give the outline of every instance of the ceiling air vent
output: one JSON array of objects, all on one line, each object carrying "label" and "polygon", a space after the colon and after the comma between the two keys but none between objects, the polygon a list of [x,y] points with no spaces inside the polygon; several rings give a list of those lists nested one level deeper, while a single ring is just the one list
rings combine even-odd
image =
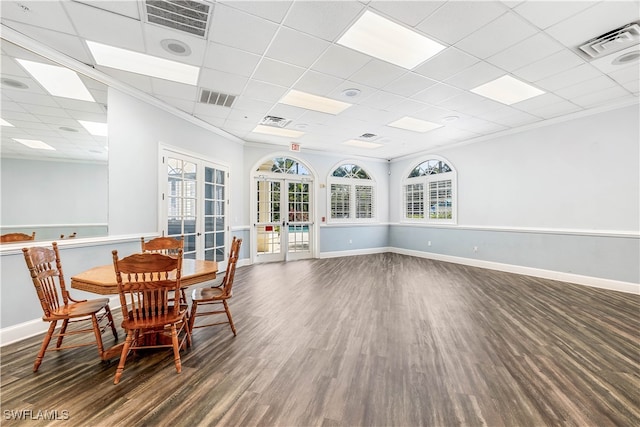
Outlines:
[{"label": "ceiling air vent", "polygon": [[368,133],[364,133],[358,138],[367,139],[372,140],[370,139],[374,139],[378,136],[376,134]]},{"label": "ceiling air vent", "polygon": [[266,116],[261,120],[260,125],[282,128],[286,127],[291,121],[291,119],[286,119],[281,117],[271,116]]},{"label": "ceiling air vent", "polygon": [[186,0],[146,0],[145,5],[145,9],[147,22],[177,30],[201,37],[206,38],[211,13],[212,4],[206,1]]},{"label": "ceiling air vent", "polygon": [[589,59],[594,59],[620,51],[636,44],[640,43],[640,26],[638,22],[634,22],[592,39],[579,46],[580,50],[586,54]]},{"label": "ceiling air vent", "polygon": [[226,94],[205,89],[201,89],[200,100],[199,102],[207,104],[227,107],[231,107],[236,97],[235,95]]}]

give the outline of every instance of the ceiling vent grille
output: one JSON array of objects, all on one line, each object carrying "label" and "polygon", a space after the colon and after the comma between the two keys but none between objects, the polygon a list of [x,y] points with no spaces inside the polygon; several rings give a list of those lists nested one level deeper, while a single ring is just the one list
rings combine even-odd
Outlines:
[{"label": "ceiling vent grille", "polygon": [[581,51],[588,55],[589,59],[594,59],[620,51],[636,44],[640,43],[640,25],[636,22],[626,25],[590,40],[583,44],[579,47]]},{"label": "ceiling vent grille", "polygon": [[363,133],[359,138],[367,140],[371,140],[376,139],[378,135],[370,133]]},{"label": "ceiling vent grille", "polygon": [[206,1],[186,0],[146,0],[145,7],[147,22],[155,24],[201,37],[206,38],[207,32],[209,25],[209,20],[212,5]]},{"label": "ceiling vent grille", "polygon": [[206,89],[201,89],[200,100],[199,102],[212,105],[216,105],[226,107],[231,107],[236,98],[235,95],[226,94]]},{"label": "ceiling vent grille", "polygon": [[286,119],[281,117],[271,116],[266,116],[261,120],[260,125],[282,128],[286,127],[291,121],[291,119]]}]

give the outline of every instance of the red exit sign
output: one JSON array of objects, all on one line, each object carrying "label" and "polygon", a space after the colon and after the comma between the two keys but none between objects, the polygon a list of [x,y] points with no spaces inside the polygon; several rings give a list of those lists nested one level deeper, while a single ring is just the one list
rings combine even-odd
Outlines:
[{"label": "red exit sign", "polygon": [[300,144],[296,143],[290,143],[290,151],[297,152],[301,151],[300,150]]}]

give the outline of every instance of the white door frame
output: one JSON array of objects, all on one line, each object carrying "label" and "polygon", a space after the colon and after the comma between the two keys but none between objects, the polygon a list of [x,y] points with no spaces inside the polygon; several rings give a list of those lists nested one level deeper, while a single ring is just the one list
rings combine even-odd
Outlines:
[{"label": "white door frame", "polygon": [[[288,192],[288,183],[292,181],[305,181],[309,182],[309,191],[311,192],[309,213],[311,218],[311,224],[309,225],[310,241],[308,258],[316,258],[318,251],[318,235],[319,235],[316,206],[318,194],[317,177],[317,173],[304,161],[299,158],[288,153],[280,153],[282,152],[262,157],[251,169],[250,176],[250,210],[250,222],[251,236],[250,255],[252,263],[268,262],[268,258],[265,260],[259,260],[257,253],[257,228],[256,224],[257,214],[257,205],[256,201],[257,187],[257,181],[261,178],[267,178],[281,181],[284,190],[283,194]],[[286,158],[294,160],[302,165],[309,170],[310,175],[294,175],[282,173],[265,172],[257,170],[264,162],[274,158]],[[291,255],[287,250],[283,255],[283,260],[301,259],[299,256]],[[288,215],[288,209],[282,209],[285,223]]]}]

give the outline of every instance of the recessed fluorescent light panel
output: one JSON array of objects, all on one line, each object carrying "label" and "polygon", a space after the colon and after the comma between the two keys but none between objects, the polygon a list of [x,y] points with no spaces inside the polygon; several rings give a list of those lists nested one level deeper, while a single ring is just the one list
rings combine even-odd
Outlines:
[{"label": "recessed fluorescent light panel", "polygon": [[278,128],[270,126],[258,125],[252,132],[272,135],[285,137],[292,138],[297,138],[305,134],[303,132],[297,131],[289,129]]},{"label": "recessed fluorescent light panel", "polygon": [[357,140],[354,139],[346,141],[343,144],[356,147],[360,148],[373,149],[378,148],[382,146],[382,144],[365,141]]},{"label": "recessed fluorescent light panel", "polygon": [[13,125],[12,124],[8,122],[3,119],[0,118],[0,126],[4,126],[13,127],[15,126]]},{"label": "recessed fluorescent light panel", "polygon": [[347,31],[336,43],[407,69],[412,69],[445,48],[446,47],[422,35],[371,12],[367,10]]},{"label": "recessed fluorescent light panel", "polygon": [[47,150],[51,150],[55,151],[55,148],[54,148],[40,140],[35,140],[23,139],[13,138],[15,141],[20,143],[30,148],[34,149]]},{"label": "recessed fluorescent light panel", "polygon": [[497,79],[479,86],[470,91],[475,93],[505,104],[510,105],[539,95],[545,92],[508,75],[506,75]]},{"label": "recessed fluorescent light panel", "polygon": [[285,104],[316,111],[317,111],[336,115],[353,105],[352,104],[303,92],[295,90],[292,90],[284,96],[279,102]]},{"label": "recessed fluorescent light panel", "polygon": [[394,127],[417,132],[427,132],[434,129],[442,127],[442,125],[435,123],[414,118],[410,117],[404,117],[387,125],[393,127]]},{"label": "recessed fluorescent light panel", "polygon": [[96,122],[77,120],[91,135],[98,136],[108,136],[108,127],[107,123]]},{"label": "recessed fluorescent light panel", "polygon": [[119,48],[90,41],[86,41],[87,44],[97,64],[126,71],[149,76],[191,85],[197,85],[200,68],[194,66]]},{"label": "recessed fluorescent light panel", "polygon": [[42,85],[51,95],[61,97],[75,99],[85,101],[96,102],[78,75],[73,71],[63,67],[31,61],[21,59],[17,59],[18,63]]}]

